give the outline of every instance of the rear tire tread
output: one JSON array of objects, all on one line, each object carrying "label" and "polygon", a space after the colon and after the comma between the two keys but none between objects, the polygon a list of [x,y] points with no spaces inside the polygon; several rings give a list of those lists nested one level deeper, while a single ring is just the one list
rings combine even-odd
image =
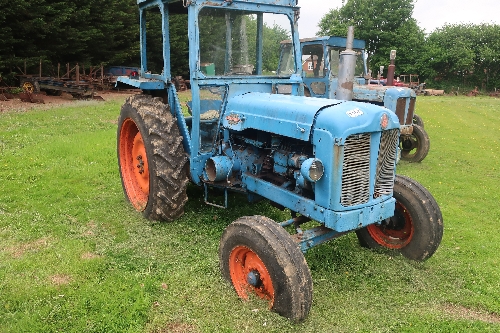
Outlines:
[{"label": "rear tire tread", "polygon": [[[147,148],[147,153],[150,175],[150,192],[147,205],[142,214],[148,219],[172,221],[181,216],[187,199],[186,189],[189,182],[185,166],[188,160],[182,144],[182,137],[178,128],[176,118],[171,114],[169,106],[163,102],[161,98],[153,98],[147,95],[135,95],[128,98],[122,108],[122,113],[135,113],[139,118],[137,122],[143,122],[143,129],[137,124]],[[125,116],[121,115],[119,125]],[[169,147],[174,143],[173,148]]]}]

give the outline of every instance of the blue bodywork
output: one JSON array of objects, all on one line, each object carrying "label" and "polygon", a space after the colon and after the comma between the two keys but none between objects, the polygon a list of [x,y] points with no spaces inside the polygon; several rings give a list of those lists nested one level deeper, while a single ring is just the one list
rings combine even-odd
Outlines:
[{"label": "blue bodywork", "polygon": [[[320,222],[319,227],[303,231],[298,228],[297,241],[303,251],[317,244],[342,234],[394,216],[395,200],[392,196],[400,125],[397,116],[384,107],[360,102],[320,98],[303,97],[303,81],[301,75],[301,54],[297,23],[299,9],[295,0],[207,1],[139,0],[141,27],[141,69],[139,78],[121,77],[117,81],[142,89],[146,93],[161,96],[168,102],[182,134],[185,151],[189,155],[191,180],[207,190],[214,187],[246,193],[250,200],[264,198],[303,217]],[[171,77],[169,56],[170,48],[168,25],[169,16],[181,11],[188,15],[189,60],[192,100],[188,103],[191,116],[184,114]],[[267,72],[263,65],[262,35],[265,31],[265,14],[280,14],[289,21],[292,50],[290,61],[295,64],[291,73],[285,75]],[[148,71],[146,52],[146,10],[159,7],[163,19],[164,57],[162,74],[153,74]],[[232,64],[235,45],[230,45],[239,13],[253,15],[246,21],[257,26],[254,60],[239,58],[243,63]],[[202,44],[205,12],[227,23],[224,59],[206,57]],[[320,161],[323,169],[319,179],[314,181],[308,173]],[[278,94],[279,86],[289,86],[290,95]]]}]

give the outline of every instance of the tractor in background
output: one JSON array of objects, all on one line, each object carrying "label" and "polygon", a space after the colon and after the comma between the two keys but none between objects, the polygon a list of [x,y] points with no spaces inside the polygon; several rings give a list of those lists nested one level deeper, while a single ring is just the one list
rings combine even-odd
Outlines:
[{"label": "tractor in background", "polygon": [[[415,113],[416,95],[414,89],[398,85],[397,81],[393,80],[394,70],[394,63],[396,51],[391,51],[391,65],[389,65],[389,74],[387,78],[382,77],[383,67],[374,78],[367,66],[367,58],[365,52],[365,41],[354,38],[352,51],[356,53],[357,59],[355,63],[352,100],[366,102],[386,107],[397,115],[401,126],[400,141],[401,159],[412,162],[421,162],[428,154],[430,147],[430,139],[424,128],[424,121]],[[314,97],[339,99],[336,93],[338,84],[340,53],[346,49],[347,37],[327,36],[301,39],[302,61],[302,74],[305,87],[305,95]],[[283,41],[281,45],[282,53],[278,72],[283,73],[289,71],[286,65],[286,55],[290,46],[290,41]]]}]

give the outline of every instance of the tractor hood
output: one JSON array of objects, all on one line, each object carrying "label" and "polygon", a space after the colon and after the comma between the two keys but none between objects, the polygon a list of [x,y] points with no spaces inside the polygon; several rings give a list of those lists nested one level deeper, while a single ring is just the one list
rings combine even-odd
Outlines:
[{"label": "tractor hood", "polygon": [[379,85],[366,85],[354,84],[353,89],[354,96],[356,96],[355,99],[359,100],[363,100],[375,102],[383,102],[387,100],[387,99],[396,100],[399,98],[416,97],[415,93],[412,89],[404,87],[387,86]]},{"label": "tractor hood", "polygon": [[348,101],[323,110],[317,116],[315,124],[315,134],[320,131],[329,133],[329,135],[333,137],[337,143],[342,143],[349,135],[353,134],[377,132],[396,128],[400,127],[398,119],[396,115],[388,109],[373,104],[367,103]]},{"label": "tractor hood", "polygon": [[310,140],[314,128],[329,132],[331,136],[344,139],[349,135],[355,133],[373,132],[381,130],[381,121],[383,114],[387,115],[389,120],[386,129],[399,128],[399,123],[396,116],[387,109],[372,104],[338,100],[298,96],[263,93],[247,93],[229,98],[227,103],[222,121],[224,127],[232,130],[241,131],[247,129],[256,129],[306,141]]},{"label": "tractor hood", "polygon": [[260,93],[255,92],[235,96],[228,99],[226,109],[223,120],[223,126],[229,129],[240,131],[251,128],[273,133],[306,141],[310,139],[311,129],[317,112],[323,108],[342,103],[344,101],[313,98],[308,98],[301,96],[295,96],[278,94]]}]

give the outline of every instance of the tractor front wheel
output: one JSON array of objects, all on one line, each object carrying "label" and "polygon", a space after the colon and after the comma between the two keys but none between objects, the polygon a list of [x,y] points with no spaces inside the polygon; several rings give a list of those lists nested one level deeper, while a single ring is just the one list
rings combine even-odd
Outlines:
[{"label": "tractor front wheel", "polygon": [[262,216],[250,216],[240,218],[229,225],[225,230],[220,240],[219,255],[221,271],[225,279],[231,282],[239,297],[243,299],[248,299],[248,293],[252,292],[269,303],[269,307],[281,315],[295,321],[300,321],[306,318],[309,312],[312,301],[312,278],[303,254],[290,235],[280,226],[270,219]]},{"label": "tractor front wheel", "polygon": [[161,99],[145,95],[136,95],[128,98],[122,108],[118,122],[117,147],[120,174],[123,188],[126,196],[136,210],[141,212],[147,218],[153,220],[173,220],[181,216],[187,199],[186,189],[188,182],[186,166],[188,159],[183,147],[182,140],[175,118],[171,114],[169,106],[163,103]]},{"label": "tractor front wheel", "polygon": [[413,125],[417,125],[421,127],[423,130],[424,126],[424,122],[423,120],[419,115],[415,114],[413,116]]},{"label": "tractor front wheel", "polygon": [[411,162],[421,162],[427,155],[429,151],[430,147],[430,140],[428,135],[426,131],[421,127],[417,125],[413,125],[413,133],[410,135],[402,135],[400,139],[401,159]]},{"label": "tractor front wheel", "polygon": [[379,223],[370,225],[356,231],[357,236],[361,246],[374,249],[383,247],[396,250],[409,259],[417,261],[422,261],[427,259],[432,256],[438,247],[441,241],[443,233],[443,221],[440,209],[437,203],[430,193],[421,185],[417,182],[407,177],[396,175],[394,190],[394,197],[396,200],[396,205],[394,216]]}]

